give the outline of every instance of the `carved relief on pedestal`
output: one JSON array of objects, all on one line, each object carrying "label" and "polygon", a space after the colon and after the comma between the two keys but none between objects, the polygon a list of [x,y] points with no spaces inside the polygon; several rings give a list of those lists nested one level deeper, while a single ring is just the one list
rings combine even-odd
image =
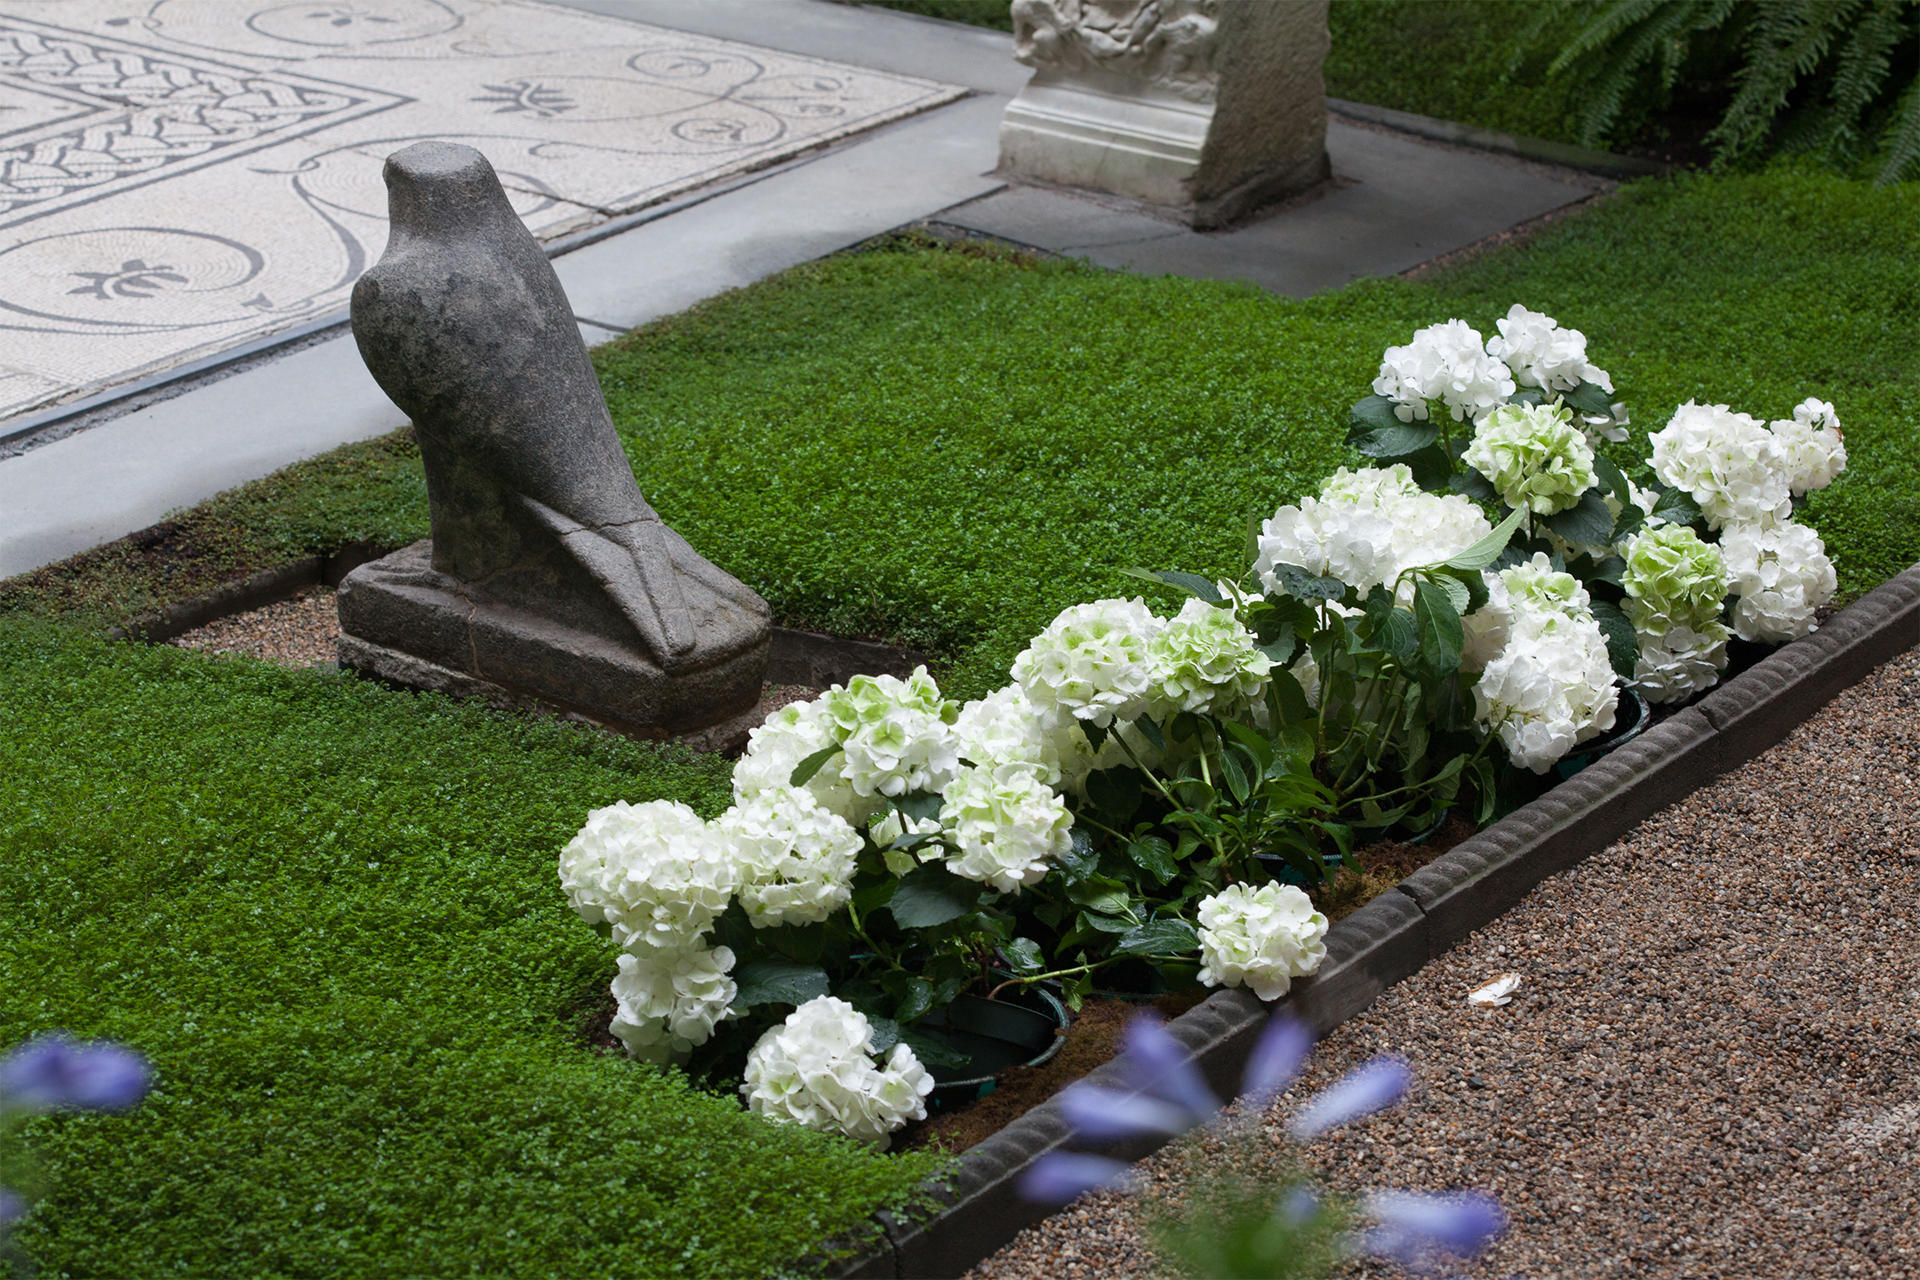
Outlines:
[{"label": "carved relief on pedestal", "polygon": [[1195,102],[1212,102],[1215,92],[1213,58],[1218,35],[1217,0],[1012,0],[1016,60],[1030,66],[1055,68],[1067,72],[1104,71],[1172,92]]},{"label": "carved relief on pedestal", "polygon": [[1310,187],[1326,177],[1323,63],[1328,47],[1327,0],[1012,0],[1016,59],[1035,68],[1034,77],[1005,113],[1001,131],[1001,169],[1015,177],[1111,193],[1165,209],[1198,227],[1220,226],[1276,199]]}]

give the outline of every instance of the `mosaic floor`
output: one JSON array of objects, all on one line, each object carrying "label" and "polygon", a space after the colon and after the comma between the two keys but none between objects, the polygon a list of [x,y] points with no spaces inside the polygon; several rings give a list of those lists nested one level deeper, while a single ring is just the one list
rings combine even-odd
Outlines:
[{"label": "mosaic floor", "polygon": [[550,238],[959,96],[955,87],[518,0],[0,0],[0,418],[184,362],[343,309],[352,283],[384,248],[386,196],[379,171],[386,154],[426,136],[467,143],[487,154],[531,230]]}]

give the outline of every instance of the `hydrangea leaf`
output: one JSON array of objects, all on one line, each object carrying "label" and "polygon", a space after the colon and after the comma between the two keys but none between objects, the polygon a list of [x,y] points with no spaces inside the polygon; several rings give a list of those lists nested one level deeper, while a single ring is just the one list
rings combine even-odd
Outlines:
[{"label": "hydrangea leaf", "polygon": [[1601,630],[1613,669],[1624,681],[1633,679],[1638,657],[1638,641],[1634,627],[1618,604],[1596,598],[1591,604],[1592,613]]},{"label": "hydrangea leaf", "polygon": [[1086,780],[1086,794],[1097,810],[1115,826],[1127,822],[1138,808],[1143,793],[1138,773],[1131,768],[1123,766],[1093,771]]},{"label": "hydrangea leaf", "polygon": [[1150,570],[1142,568],[1124,568],[1120,571],[1128,576],[1170,587],[1214,605],[1223,604],[1223,598],[1213,581],[1199,575],[1180,571],[1162,570]]},{"label": "hydrangea leaf", "polygon": [[1615,519],[1597,488],[1590,488],[1582,494],[1577,505],[1547,517],[1546,525],[1569,543],[1589,545],[1604,544],[1611,540]]},{"label": "hydrangea leaf", "polygon": [[1449,477],[1448,488],[1449,492],[1462,495],[1480,503],[1492,503],[1499,500],[1498,492],[1487,478],[1473,468],[1464,468]]},{"label": "hydrangea leaf", "polygon": [[1395,412],[1395,402],[1385,395],[1373,394],[1355,403],[1350,409],[1350,437],[1403,425]]},{"label": "hydrangea leaf", "polygon": [[841,743],[834,743],[803,758],[795,767],[789,780],[793,787],[803,787],[814,777],[831,757],[842,749]]},{"label": "hydrangea leaf", "polygon": [[1700,507],[1687,492],[1676,488],[1671,488],[1664,491],[1656,501],[1652,515],[1675,524],[1688,525],[1696,524],[1701,518],[1702,514]]},{"label": "hydrangea leaf", "polygon": [[[1450,671],[1459,666],[1464,640],[1464,633],[1460,613],[1448,591],[1434,582],[1424,578],[1416,580],[1413,614],[1421,657],[1435,673]],[[1464,588],[1452,584],[1464,594]]]},{"label": "hydrangea leaf", "polygon": [[1351,442],[1360,453],[1369,457],[1387,459],[1402,459],[1435,445],[1439,436],[1438,427],[1430,423],[1416,423],[1396,424],[1368,431]]},{"label": "hydrangea leaf", "polygon": [[790,1004],[797,1007],[829,992],[829,976],[820,966],[780,960],[763,959],[744,962],[734,970],[733,977],[738,989],[731,1006],[742,1009],[768,1004]]},{"label": "hydrangea leaf", "polygon": [[1583,380],[1562,396],[1567,405],[1583,415],[1594,416],[1611,416],[1614,396],[1596,384]]},{"label": "hydrangea leaf", "polygon": [[1041,972],[1044,967],[1044,954],[1039,944],[1031,939],[1023,938],[1014,938],[1000,948],[1000,953],[1012,973],[1024,976]]},{"label": "hydrangea leaf", "polygon": [[905,1030],[898,1033],[898,1039],[906,1043],[923,1065],[929,1068],[962,1069],[968,1067],[972,1060],[970,1056],[955,1049],[950,1042],[935,1034],[922,1030]]},{"label": "hydrangea leaf", "polygon": [[1193,926],[1184,920],[1174,919],[1151,920],[1131,928],[1119,937],[1110,953],[1117,956],[1167,956],[1192,954],[1199,949],[1199,938]]},{"label": "hydrangea leaf", "polygon": [[1514,510],[1485,536],[1443,563],[1449,568],[1471,571],[1485,570],[1495,562],[1506,548],[1525,515],[1524,511]]},{"label": "hydrangea leaf", "polygon": [[1179,873],[1171,845],[1161,837],[1147,837],[1129,843],[1125,851],[1130,860],[1158,884],[1165,885]]},{"label": "hydrangea leaf", "polygon": [[1343,596],[1347,585],[1337,577],[1314,575],[1301,566],[1286,564],[1275,564],[1272,575],[1285,592],[1298,599],[1315,600],[1338,600]]},{"label": "hydrangea leaf", "polygon": [[953,874],[942,862],[923,864],[901,879],[889,904],[889,909],[896,923],[903,928],[927,928],[946,923],[972,910],[979,900],[982,885]]}]

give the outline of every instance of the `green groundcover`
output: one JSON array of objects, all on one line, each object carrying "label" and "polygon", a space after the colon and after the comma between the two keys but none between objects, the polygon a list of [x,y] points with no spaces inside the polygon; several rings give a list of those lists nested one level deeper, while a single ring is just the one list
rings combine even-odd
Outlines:
[{"label": "green groundcover", "polygon": [[[95,641],[88,632],[229,574],[364,539],[394,546],[426,532],[417,457],[400,437],[347,449],[220,498],[170,525],[171,558],[122,548],[0,586],[0,1044],[52,1026],[124,1040],[153,1057],[159,1089],[132,1115],[43,1118],[27,1134],[56,1188],[18,1240],[46,1275],[740,1275],[780,1267],[909,1188],[932,1163],[763,1124],[678,1077],[595,1053],[577,1034],[614,958],[559,900],[553,856],[592,806],[673,797],[711,814],[727,803],[725,762],[479,711],[330,675]],[[656,325],[596,355],[609,401],[646,493],[697,547],[764,593],[782,623],[903,640],[938,655],[944,688],[964,698],[998,685],[1021,642],[1069,602],[1138,590],[1125,565],[1240,571],[1248,522],[1355,458],[1340,446],[1346,406],[1366,392],[1383,348],[1452,315],[1486,331],[1517,300],[1582,330],[1632,410],[1637,436],[1615,456],[1637,464],[1646,434],[1689,397],[1778,418],[1810,394],[1836,403],[1853,460],[1847,475],[1808,507],[1854,596],[1920,557],[1912,426],[1919,404],[1920,193],[1783,170],[1760,176],[1641,183],[1542,234],[1426,281],[1374,281],[1302,303],[1231,285],[1131,276],[983,251],[901,245],[816,263]]]}]

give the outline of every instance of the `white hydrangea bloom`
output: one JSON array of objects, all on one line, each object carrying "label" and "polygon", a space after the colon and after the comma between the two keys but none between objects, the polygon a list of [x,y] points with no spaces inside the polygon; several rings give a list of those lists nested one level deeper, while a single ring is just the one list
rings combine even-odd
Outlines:
[{"label": "white hydrangea bloom", "polygon": [[1660,634],[1642,634],[1639,638],[1639,651],[1632,683],[1652,704],[1679,702],[1715,685],[1728,664],[1727,641],[1732,632],[1716,619],[1699,622],[1698,626],[1675,624]]},{"label": "white hydrangea bloom", "polygon": [[1071,606],[1060,613],[1016,658],[1010,672],[1036,710],[1051,716],[1069,716],[1103,726],[1136,718],[1144,710],[1151,681],[1150,644],[1164,623],[1137,597],[1130,600],[1107,599]]},{"label": "white hydrangea bloom", "polygon": [[1571,574],[1553,569],[1551,560],[1543,553],[1535,552],[1530,559],[1500,572],[1499,577],[1514,610],[1542,610],[1574,615],[1591,612],[1591,600],[1586,588]]},{"label": "white hydrangea bloom", "polygon": [[1272,1001],[1286,994],[1293,978],[1312,974],[1326,958],[1324,939],[1329,920],[1314,908],[1308,896],[1297,887],[1272,883],[1256,887],[1243,884],[1231,885],[1202,901],[1197,912],[1202,964],[1198,979],[1206,985],[1250,988],[1261,1000]]},{"label": "white hydrangea bloom", "polygon": [[922,665],[906,681],[889,675],[854,677],[843,690],[837,686],[821,699],[844,747],[843,772],[856,795],[897,797],[915,791],[938,792],[959,768],[958,742],[951,727],[959,708],[943,697]]},{"label": "white hydrangea bloom", "polygon": [[1407,346],[1388,348],[1373,386],[1376,393],[1395,401],[1395,415],[1403,422],[1428,419],[1430,400],[1441,399],[1456,422],[1474,418],[1509,397],[1515,389],[1512,373],[1504,362],[1487,354],[1479,333],[1459,318],[1419,330]]},{"label": "white hydrangea bloom", "polygon": [[1475,685],[1476,721],[1484,731],[1497,732],[1514,764],[1542,773],[1577,744],[1612,728],[1619,696],[1603,636],[1589,609],[1588,595],[1570,575],[1554,572],[1544,556],[1537,554],[1530,563],[1501,572],[1510,612],[1506,645],[1486,663]]},{"label": "white hydrangea bloom", "polygon": [[1574,426],[1571,412],[1557,402],[1544,405],[1501,405],[1482,417],[1461,460],[1488,479],[1508,506],[1543,516],[1575,507],[1583,494],[1597,483],[1594,452],[1585,435]]},{"label": "white hydrangea bloom", "polygon": [[1020,684],[1011,684],[963,706],[953,727],[961,760],[979,766],[1018,764],[1030,766],[1040,780],[1050,786],[1058,786],[1061,776],[1061,758],[1057,735],[1049,720],[1028,699]]},{"label": "white hydrangea bloom", "polygon": [[935,1083],[906,1044],[896,1044],[884,1067],[874,1064],[871,1026],[866,1017],[838,997],[820,996],[799,1007],[782,1025],[765,1032],[749,1053],[742,1088],[750,1110],[780,1123],[795,1123],[820,1131],[840,1133],[884,1149],[893,1130],[926,1115],[925,1099]]},{"label": "white hydrangea bloom", "polygon": [[1759,419],[1731,411],[1727,405],[1701,405],[1691,401],[1679,407],[1666,427],[1650,436],[1652,469],[1663,483],[1686,491],[1699,506],[1710,527],[1717,529],[1733,524],[1786,520],[1792,512],[1787,470],[1776,438]]},{"label": "white hydrangea bloom", "polygon": [[739,883],[739,872],[719,837],[685,804],[661,800],[635,806],[623,801],[591,812],[585,825],[559,855],[559,877],[570,904],[588,923],[609,923],[615,941],[623,947],[653,946],[675,948],[695,943],[725,909]]},{"label": "white hydrangea bloom", "polygon": [[1150,665],[1149,709],[1160,719],[1184,711],[1230,713],[1259,697],[1271,667],[1271,659],[1257,648],[1256,638],[1238,619],[1233,610],[1190,597],[1178,614],[1157,633],[1149,645]]},{"label": "white hydrangea bloom", "polygon": [[789,786],[765,789],[729,809],[712,824],[741,873],[738,898],[756,928],[823,922],[850,899],[854,872],[862,842],[857,831],[843,818],[821,806],[810,792]]},{"label": "white hydrangea bloom", "polygon": [[707,1042],[717,1023],[727,1018],[738,987],[729,975],[736,959],[727,947],[708,948],[696,944],[677,948],[648,948],[638,953],[623,953],[618,959],[618,972],[610,987],[617,1006],[610,1028],[632,1057],[661,1063]]},{"label": "white hydrangea bloom", "polygon": [[1459,495],[1431,495],[1419,489],[1405,463],[1383,468],[1340,469],[1324,483],[1320,496],[1278,509],[1258,534],[1254,570],[1268,592],[1278,589],[1276,566],[1291,563],[1317,575],[1335,577],[1364,594],[1375,585],[1391,586],[1406,568],[1445,561],[1488,534],[1492,527],[1475,503]]},{"label": "white hydrangea bloom", "polygon": [[940,821],[957,852],[946,859],[953,873],[1009,894],[1044,878],[1050,866],[1070,850],[1072,819],[1062,798],[1024,766],[966,768],[944,789]]},{"label": "white hydrangea bloom", "polygon": [[1512,611],[1506,581],[1499,572],[1483,571],[1482,576],[1488,591],[1487,604],[1463,617],[1464,638],[1461,663],[1462,670],[1469,673],[1480,672],[1506,646],[1512,617]]},{"label": "white hydrangea bloom", "polygon": [[1735,599],[1732,610],[1734,629],[1745,640],[1779,644],[1801,637],[1815,629],[1815,610],[1832,599],[1837,587],[1836,571],[1817,532],[1791,521],[1768,526],[1738,525],[1725,531],[1719,544]]},{"label": "white hydrangea bloom", "polygon": [[1581,331],[1559,327],[1554,318],[1515,303],[1504,318],[1496,321],[1497,335],[1486,342],[1486,352],[1508,364],[1518,385],[1553,392],[1570,391],[1583,380],[1612,392],[1612,381],[1605,371],[1593,366],[1587,357],[1587,339]]},{"label": "white hydrangea bloom", "polygon": [[1625,565],[1621,583],[1627,599],[1623,608],[1643,643],[1676,627],[1701,628],[1720,616],[1728,588],[1726,569],[1720,550],[1706,543],[1688,526],[1665,525],[1636,532],[1621,549]]},{"label": "white hydrangea bloom", "polygon": [[[786,705],[749,733],[748,747],[733,769],[733,789],[736,800],[746,800],[766,790],[789,786],[795,768],[805,759],[839,740],[827,703],[827,694],[814,700]],[[806,784],[806,790],[822,805],[857,827],[865,824],[881,804],[876,799],[857,795],[846,774],[844,755],[831,756]]]},{"label": "white hydrangea bloom", "polygon": [[1830,484],[1847,465],[1847,454],[1833,404],[1811,397],[1795,407],[1792,419],[1773,421],[1770,428],[1778,446],[1792,496],[1799,497]]}]

